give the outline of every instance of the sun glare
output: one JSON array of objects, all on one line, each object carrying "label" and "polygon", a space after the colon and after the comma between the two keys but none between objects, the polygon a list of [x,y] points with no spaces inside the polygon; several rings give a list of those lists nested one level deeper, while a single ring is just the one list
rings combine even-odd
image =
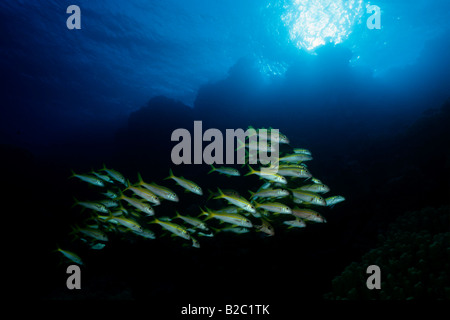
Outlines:
[{"label": "sun glare", "polygon": [[361,0],[285,0],[283,8],[285,10],[281,18],[284,24],[288,28],[290,38],[298,48],[303,48],[307,50],[312,50],[317,47],[329,43],[338,44],[345,40],[351,32],[353,26],[363,13],[363,4]]}]

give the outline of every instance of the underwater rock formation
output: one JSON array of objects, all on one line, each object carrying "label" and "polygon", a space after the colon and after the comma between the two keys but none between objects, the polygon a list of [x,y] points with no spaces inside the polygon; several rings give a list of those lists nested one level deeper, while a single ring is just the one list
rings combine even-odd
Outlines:
[{"label": "underwater rock formation", "polygon": [[[379,239],[380,245],[363,256],[361,262],[352,262],[341,274],[332,280],[332,291],[324,296],[328,299],[339,300],[394,300],[417,299],[450,299],[450,277],[448,273],[450,269],[450,206],[443,206],[437,209],[427,208],[419,211],[405,213],[390,225],[389,231],[384,235],[380,235]],[[366,270],[369,265],[378,265],[381,270],[381,290],[369,290],[366,285],[367,276]]]}]

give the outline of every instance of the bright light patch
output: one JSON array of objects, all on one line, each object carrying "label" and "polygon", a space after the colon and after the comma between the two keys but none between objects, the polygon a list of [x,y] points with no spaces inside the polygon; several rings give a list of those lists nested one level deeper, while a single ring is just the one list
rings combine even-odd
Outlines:
[{"label": "bright light patch", "polygon": [[283,7],[285,11],[281,18],[285,25],[289,31],[290,38],[298,48],[304,48],[311,51],[315,48],[328,42],[336,44],[340,43],[348,37],[352,30],[353,25],[361,16],[363,12],[362,0],[285,0]]},{"label": "bright light patch", "polygon": [[260,57],[257,61],[259,68],[260,73],[267,78],[279,77],[284,75],[287,69],[287,64],[282,62],[272,61],[269,60],[262,57]]}]

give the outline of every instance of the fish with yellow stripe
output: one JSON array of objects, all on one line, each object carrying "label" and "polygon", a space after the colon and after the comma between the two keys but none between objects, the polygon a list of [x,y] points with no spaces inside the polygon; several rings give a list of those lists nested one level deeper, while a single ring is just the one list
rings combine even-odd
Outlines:
[{"label": "fish with yellow stripe", "polygon": [[137,199],[133,198],[130,198],[124,195],[120,192],[119,193],[118,200],[124,200],[132,206],[139,210],[140,211],[145,213],[150,216],[152,216],[154,215],[154,211],[152,207],[149,204],[145,203],[142,202]]},{"label": "fish with yellow stripe", "polygon": [[218,189],[219,195],[213,198],[216,199],[224,199],[228,201],[230,203],[246,211],[251,213],[255,213],[256,211],[255,207],[248,201],[245,198],[241,197],[224,194],[221,190],[222,189]]},{"label": "fish with yellow stripe", "polygon": [[235,213],[219,213],[211,211],[208,208],[207,211],[202,210],[202,211],[201,215],[205,215],[207,216],[206,220],[214,218],[235,225],[243,227],[252,227],[253,225],[250,220],[243,216],[239,214]]},{"label": "fish with yellow stripe", "polygon": [[260,208],[271,212],[278,213],[287,214],[291,214],[292,212],[291,207],[290,209],[287,205],[277,202],[270,202],[265,203],[255,203],[255,207],[258,209]]},{"label": "fish with yellow stripe", "polygon": [[139,181],[137,184],[142,186],[149,190],[155,194],[159,197],[170,201],[176,202],[180,201],[176,193],[169,189],[169,188],[158,185],[155,183],[147,183],[143,180],[141,175],[138,173],[138,177]]},{"label": "fish with yellow stripe", "polygon": [[326,222],[326,221],[320,214],[313,210],[309,209],[303,209],[295,208],[292,210],[292,214],[297,217],[302,219],[315,222],[322,223]]},{"label": "fish with yellow stripe", "polygon": [[123,191],[130,190],[135,194],[143,199],[152,203],[155,205],[159,205],[160,203],[160,201],[156,195],[151,191],[146,188],[137,187],[133,186],[128,182],[129,187],[128,187]]},{"label": "fish with yellow stripe", "polygon": [[219,167],[217,168],[212,165],[211,166],[211,170],[207,173],[209,174],[213,172],[217,172],[228,176],[240,176],[240,172],[237,169],[229,167],[223,167],[225,166]]},{"label": "fish with yellow stripe", "polygon": [[270,181],[279,183],[283,184],[287,184],[287,182],[286,178],[276,173],[270,172],[272,170],[267,170],[267,172],[260,171],[256,171],[249,166],[248,165],[249,171],[245,176],[248,176],[254,174],[255,174],[261,177],[259,178],[265,179]]},{"label": "fish with yellow stripe", "polygon": [[72,169],[72,175],[68,178],[72,178],[74,177],[79,179],[83,181],[96,186],[103,187],[105,186],[104,181],[99,178],[98,177],[84,174],[76,174]]},{"label": "fish with yellow stripe", "polygon": [[164,179],[173,179],[177,184],[186,189],[186,190],[199,195],[203,195],[203,191],[202,190],[198,185],[193,182],[182,177],[178,177],[174,175],[171,169],[170,170],[169,176]]},{"label": "fish with yellow stripe", "polygon": [[127,228],[128,229],[129,229],[136,232],[142,232],[144,229],[134,220],[123,217],[117,216],[111,216],[108,220],[114,221]]},{"label": "fish with yellow stripe", "polygon": [[179,225],[168,221],[164,221],[163,217],[159,219],[157,218],[151,222],[148,223],[156,223],[160,225],[161,227],[177,236],[178,236],[187,240],[190,240],[191,238],[190,234],[185,227]]},{"label": "fish with yellow stripe", "polygon": [[80,264],[78,265],[83,265],[83,262],[81,258],[76,254],[70,251],[66,250],[64,250],[58,247],[56,250],[56,251],[61,253],[68,259],[75,263]]},{"label": "fish with yellow stripe", "polygon": [[200,220],[200,219],[188,216],[181,215],[178,211],[176,211],[176,215],[173,219],[178,218],[191,225],[202,230],[207,231],[209,230],[207,226],[204,221]]},{"label": "fish with yellow stripe", "polygon": [[322,206],[326,206],[326,202],[324,198],[317,194],[313,192],[306,191],[298,189],[291,189],[292,194],[296,199],[309,203]]},{"label": "fish with yellow stripe", "polygon": [[106,168],[105,164],[101,170],[101,171],[105,171],[112,179],[123,184],[123,185],[127,186],[127,182],[124,176],[119,172],[113,169]]},{"label": "fish with yellow stripe", "polygon": [[85,208],[93,210],[98,212],[107,213],[109,212],[108,208],[103,204],[101,203],[89,201],[79,201],[75,198],[74,197],[75,202],[76,203],[72,206],[79,205]]}]

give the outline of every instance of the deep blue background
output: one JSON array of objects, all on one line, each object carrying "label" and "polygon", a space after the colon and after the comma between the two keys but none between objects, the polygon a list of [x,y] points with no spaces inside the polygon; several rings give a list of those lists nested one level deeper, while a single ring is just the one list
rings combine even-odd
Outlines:
[{"label": "deep blue background", "polygon": [[[294,46],[280,22],[280,12],[260,1],[137,1],[7,1],[0,2],[0,138],[4,176],[8,190],[5,199],[11,218],[12,260],[11,269],[26,276],[12,279],[20,297],[73,298],[65,289],[65,269],[57,266],[58,258],[52,251],[58,242],[71,246],[66,236],[78,212],[71,208],[73,195],[88,196],[90,189],[67,178],[71,169],[84,173],[105,163],[135,181],[137,172],[156,181],[167,176],[170,167],[171,133],[176,127],[192,130],[193,120],[203,120],[203,128],[245,128],[249,125],[278,128],[290,138],[293,146],[309,148],[315,156],[310,169],[336,193],[344,195],[348,201],[324,213],[329,223],[267,238],[256,236],[220,237],[216,241],[206,241],[201,250],[180,247],[164,240],[129,244],[118,241],[101,253],[81,251],[92,266],[84,269],[88,290],[75,297],[128,297],[166,301],[170,298],[219,301],[255,297],[257,304],[267,300],[321,299],[331,288],[331,279],[375,245],[377,237],[395,217],[407,211],[448,203],[450,162],[449,145],[450,107],[448,103],[450,80],[449,1],[374,1],[382,10],[382,30],[368,30],[364,23],[369,14],[364,14],[347,39],[337,46],[329,45],[307,52]],[[207,166],[177,167],[178,174],[195,180],[205,189],[230,184],[230,180],[206,176]],[[77,3],[82,9],[82,30],[67,30],[66,7]],[[30,261],[39,261],[37,284],[30,290],[27,274]],[[186,196],[181,207],[194,214],[197,206],[195,197]],[[251,179],[230,187],[244,191],[255,188],[258,181]],[[286,292],[286,284],[299,290],[294,298]]]}]

